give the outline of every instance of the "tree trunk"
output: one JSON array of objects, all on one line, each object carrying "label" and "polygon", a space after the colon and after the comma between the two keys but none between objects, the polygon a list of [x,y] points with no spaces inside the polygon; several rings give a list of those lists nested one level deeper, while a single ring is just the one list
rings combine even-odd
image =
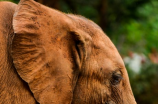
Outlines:
[{"label": "tree trunk", "polygon": [[48,6],[52,8],[57,9],[59,10],[60,8],[59,4],[59,0],[34,0],[44,5]]},{"label": "tree trunk", "polygon": [[97,8],[99,13],[99,24],[102,29],[105,30],[107,26],[107,2],[109,1],[105,0],[100,0],[100,2]]}]

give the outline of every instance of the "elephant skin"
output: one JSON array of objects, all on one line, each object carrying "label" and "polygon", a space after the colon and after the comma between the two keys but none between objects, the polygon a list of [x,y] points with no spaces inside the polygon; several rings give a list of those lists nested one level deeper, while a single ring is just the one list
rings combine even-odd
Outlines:
[{"label": "elephant skin", "polygon": [[105,34],[100,27],[93,22],[81,16],[70,14],[66,14],[38,3],[32,0],[21,0],[18,5],[8,2],[0,2],[0,73],[0,104],[49,104],[136,104],[130,85],[127,72],[124,63],[117,50],[109,38]]}]

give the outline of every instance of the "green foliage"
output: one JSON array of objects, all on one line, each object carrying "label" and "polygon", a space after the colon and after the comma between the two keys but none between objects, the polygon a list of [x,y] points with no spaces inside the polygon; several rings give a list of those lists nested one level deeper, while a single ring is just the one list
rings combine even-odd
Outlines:
[{"label": "green foliage", "polygon": [[158,65],[149,63],[149,64],[142,68],[140,73],[139,74],[135,74],[132,70],[128,69],[129,76],[131,84],[131,86],[133,90],[136,100],[138,104],[157,104],[158,102],[157,95],[158,97],[158,88],[157,90],[158,82]]},{"label": "green foliage", "polygon": [[18,0],[0,0],[1,1],[8,1],[12,2],[17,3],[20,1]]},{"label": "green foliage", "polygon": [[[118,50],[122,50],[122,48],[124,48],[123,51],[134,50],[132,51],[142,52],[146,54],[150,53],[151,49],[158,49],[158,43],[157,45],[158,37],[158,13],[157,15],[158,7],[158,1],[153,1],[149,3],[144,5],[141,8],[140,6],[136,12],[139,14],[137,15],[141,15],[142,18],[140,19],[130,19],[129,22],[121,24],[120,23],[120,27],[124,30],[121,30],[119,27],[117,31],[120,31],[120,33],[113,32],[119,36],[113,36],[113,39],[119,41],[115,41],[114,40],[115,44],[120,42],[119,39],[120,35],[121,36],[125,38],[120,49]],[[137,48],[139,47],[144,47],[142,48]]]},{"label": "green foliage", "polygon": [[142,45],[142,47],[146,47],[147,51],[150,52],[151,48],[158,49],[158,44],[155,43],[157,43],[158,35],[158,15],[156,10],[158,10],[158,2],[154,1],[150,4],[148,4],[141,8],[139,8],[138,12],[145,17],[144,18],[144,19],[140,21],[131,21],[129,25],[127,27],[128,40],[133,41],[131,42],[137,44],[143,41],[145,44]]},{"label": "green foliage", "polygon": [[[139,16],[142,18],[131,18],[130,17],[129,22],[120,24],[120,27],[117,28],[116,33],[114,30],[112,34],[118,34],[116,35],[111,35],[113,36],[112,38],[115,44],[119,50],[124,56],[129,50],[135,52],[139,52],[143,53],[147,55],[151,52],[152,49],[154,49],[158,50],[158,43],[157,45],[158,37],[158,13],[157,15],[158,7],[158,1],[154,0],[152,0],[152,1],[139,7],[135,12],[136,12],[137,16]],[[148,65],[143,65],[140,73],[138,74],[135,73],[127,67],[130,80],[133,92],[135,96],[136,100],[138,104],[158,104],[158,98],[157,100],[158,92],[158,88],[157,90],[158,82],[158,65],[150,63],[146,64]]]}]

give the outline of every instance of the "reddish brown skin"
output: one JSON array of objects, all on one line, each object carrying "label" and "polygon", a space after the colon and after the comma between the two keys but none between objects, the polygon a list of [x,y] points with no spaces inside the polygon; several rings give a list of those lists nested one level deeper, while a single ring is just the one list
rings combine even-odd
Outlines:
[{"label": "reddish brown skin", "polygon": [[36,102],[33,97],[33,95],[29,89],[29,88],[26,82],[23,81],[18,74],[13,64],[13,61],[11,55],[11,45],[12,39],[14,34],[12,24],[13,14],[16,6],[17,5],[9,2],[0,2],[0,104],[35,104]]},{"label": "reddish brown skin", "polygon": [[[61,12],[42,5],[32,0],[21,0],[18,5],[8,2],[0,2],[0,56],[0,104],[33,104],[37,103],[44,104],[136,104],[130,85],[127,72],[123,62],[117,50],[111,41],[97,25],[91,21],[81,16],[69,14],[65,14]],[[111,84],[112,76],[115,72],[124,78],[116,85]]]}]

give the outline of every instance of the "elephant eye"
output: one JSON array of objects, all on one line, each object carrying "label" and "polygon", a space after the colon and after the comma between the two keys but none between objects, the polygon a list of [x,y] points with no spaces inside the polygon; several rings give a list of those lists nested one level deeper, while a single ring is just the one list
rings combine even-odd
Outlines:
[{"label": "elephant eye", "polygon": [[112,85],[116,85],[120,83],[120,82],[123,78],[121,74],[119,73],[113,73],[112,76],[111,81],[110,81]]}]

